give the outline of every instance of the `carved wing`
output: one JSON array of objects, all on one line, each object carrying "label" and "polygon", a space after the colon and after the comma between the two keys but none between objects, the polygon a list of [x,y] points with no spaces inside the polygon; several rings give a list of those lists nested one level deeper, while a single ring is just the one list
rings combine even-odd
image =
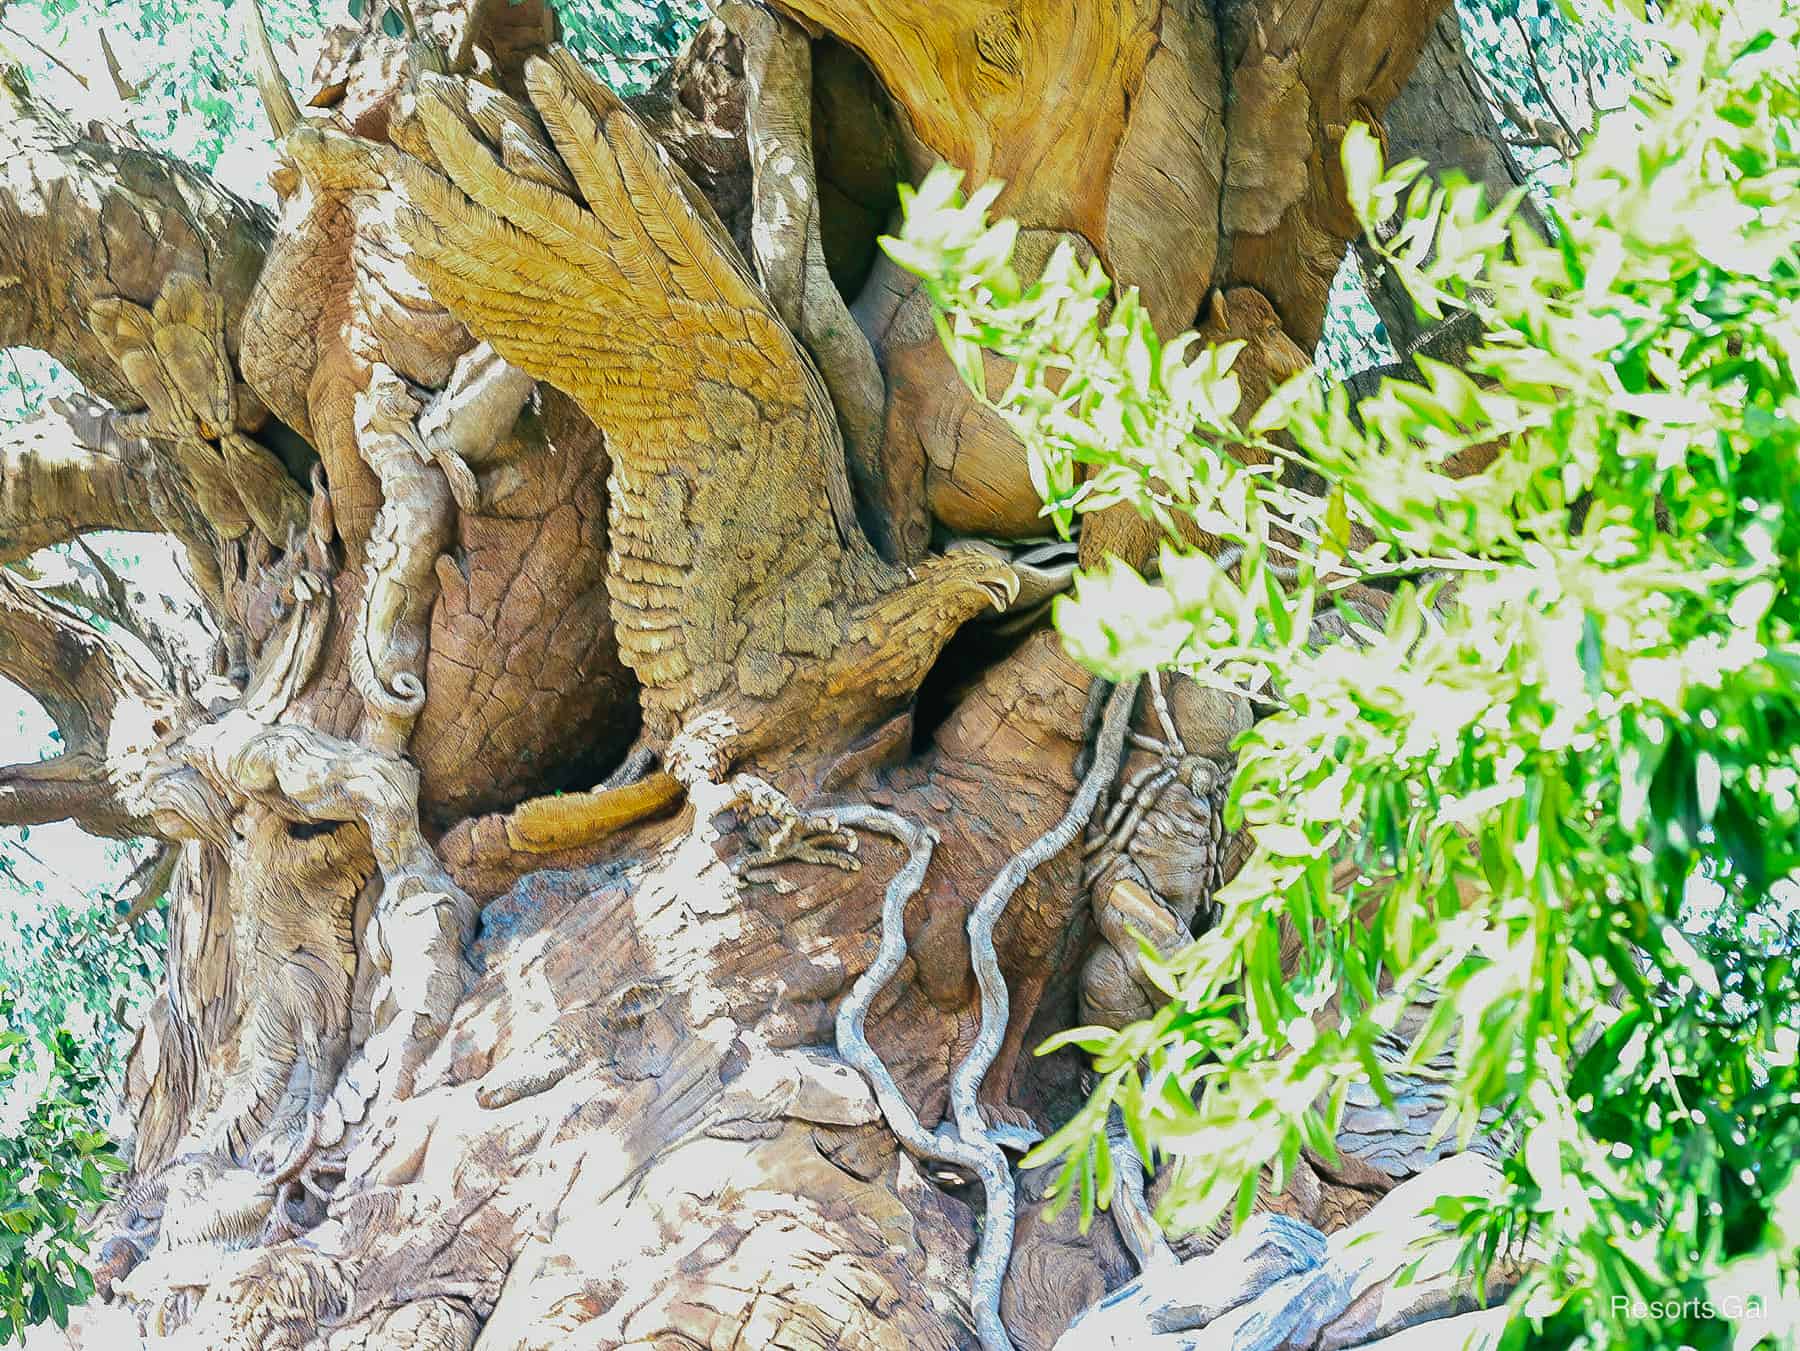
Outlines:
[{"label": "carved wing", "polygon": [[[647,688],[646,713],[676,716],[733,677],[748,688],[782,665],[782,629],[808,628],[838,590],[845,554],[873,557],[855,524],[838,426],[821,379],[748,271],[714,212],[615,96],[561,50],[526,65],[526,86],[579,198],[558,190],[540,155],[492,147],[469,86],[445,76],[422,77],[419,103],[430,144],[447,178],[410,158],[401,170],[410,207],[400,229],[415,253],[411,262],[436,298],[513,364],[569,393],[606,434],[614,463],[611,509],[615,565],[612,586],[623,654]],[[511,117],[504,129],[517,140],[522,122]]]},{"label": "carved wing", "polygon": [[490,141],[492,91],[450,76],[421,76],[420,109],[431,145],[448,180],[409,160],[404,175],[411,210],[401,229],[432,292],[512,363],[567,392],[605,429],[616,453],[660,444],[673,423],[687,421],[695,402],[683,393],[703,381],[723,382],[754,399],[769,415],[800,414],[819,424],[808,429],[823,440],[838,440],[829,405],[817,374],[756,283],[715,213],[614,94],[561,48],[526,65],[527,87],[579,197],[557,190],[543,149],[521,156],[519,118],[505,119],[498,150]]}]

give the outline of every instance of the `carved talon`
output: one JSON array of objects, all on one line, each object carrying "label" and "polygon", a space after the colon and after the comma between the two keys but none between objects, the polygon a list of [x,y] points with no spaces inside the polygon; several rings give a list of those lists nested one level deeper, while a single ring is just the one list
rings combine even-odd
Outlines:
[{"label": "carved talon", "polygon": [[763,780],[751,775],[738,775],[727,785],[718,806],[703,810],[700,820],[709,820],[719,812],[730,809],[746,813],[745,826],[760,847],[734,863],[734,872],[747,883],[772,885],[784,894],[794,889],[792,883],[770,871],[779,864],[796,863],[830,866],[847,872],[860,870],[857,836],[830,813],[802,813],[787,796]]},{"label": "carved talon", "polygon": [[258,1144],[251,1161],[253,1171],[274,1186],[274,1199],[259,1242],[264,1245],[281,1242],[304,1233],[311,1226],[295,1216],[291,1203],[298,1201],[303,1205],[309,1196],[323,1206],[330,1203],[332,1188],[317,1180],[323,1175],[342,1171],[343,1155],[324,1147],[322,1137],[322,1111],[316,1110],[309,1114],[304,1132],[282,1160],[277,1162],[266,1138]]},{"label": "carved talon", "polygon": [[[320,1148],[316,1126],[310,1130],[305,1149],[294,1156],[272,1180],[275,1187],[274,1199],[259,1242],[265,1246],[300,1236],[317,1223],[332,1200],[334,1188],[318,1180],[328,1175],[341,1175],[345,1165],[342,1152]],[[310,1220],[295,1217],[295,1205],[305,1206],[309,1197],[318,1206],[319,1212]]]},{"label": "carved talon", "polygon": [[260,1246],[268,1246],[295,1238],[304,1232],[304,1226],[292,1217],[289,1205],[297,1186],[294,1182],[278,1183],[271,1211],[258,1240]]},{"label": "carved talon", "polygon": [[309,1113],[305,1128],[299,1139],[278,1164],[267,1136],[260,1140],[252,1152],[251,1167],[256,1173],[281,1187],[285,1187],[295,1182],[302,1174],[317,1152],[320,1135],[320,1119],[318,1111]]}]

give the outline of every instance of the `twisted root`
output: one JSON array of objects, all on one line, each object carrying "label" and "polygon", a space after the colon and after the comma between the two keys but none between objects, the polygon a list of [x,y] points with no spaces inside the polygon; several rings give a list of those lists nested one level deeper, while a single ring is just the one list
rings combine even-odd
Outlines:
[{"label": "twisted root", "polygon": [[1101,793],[1119,772],[1138,685],[1136,681],[1118,687],[1106,699],[1093,757],[1066,812],[1058,824],[1013,857],[979,899],[968,920],[972,962],[981,994],[981,1026],[973,1047],[952,1075],[951,1100],[955,1126],[927,1132],[863,1033],[867,1012],[905,959],[904,911],[922,883],[936,836],[893,813],[861,805],[836,808],[832,814],[840,824],[882,830],[909,848],[909,860],[888,884],[883,903],[880,952],[839,1009],[835,1028],[841,1058],[868,1076],[885,1119],[903,1144],[919,1157],[970,1169],[982,1182],[987,1207],[973,1273],[971,1294],[977,1333],[983,1351],[1013,1351],[1000,1311],[1001,1289],[1011,1254],[1017,1206],[1012,1171],[997,1137],[981,1117],[976,1096],[999,1051],[1009,1016],[1009,997],[992,940],[999,916],[1030,872],[1071,845],[1096,808]]}]

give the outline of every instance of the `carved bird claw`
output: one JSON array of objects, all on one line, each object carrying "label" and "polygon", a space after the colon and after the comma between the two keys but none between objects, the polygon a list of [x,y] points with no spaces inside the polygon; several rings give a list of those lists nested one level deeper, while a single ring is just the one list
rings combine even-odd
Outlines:
[{"label": "carved bird claw", "polygon": [[250,1152],[249,1165],[251,1171],[275,1184],[286,1184],[297,1180],[316,1155],[319,1141],[320,1127],[318,1111],[309,1111],[295,1135],[272,1131],[264,1134],[253,1146]]},{"label": "carved bird claw", "polygon": [[793,884],[772,871],[778,864],[797,863],[831,866],[847,872],[860,870],[857,836],[829,813],[803,813],[780,791],[754,775],[737,775],[726,785],[726,794],[717,810],[736,809],[745,815],[745,826],[759,847],[736,862],[734,870],[746,883],[772,885],[783,894],[794,891]]}]

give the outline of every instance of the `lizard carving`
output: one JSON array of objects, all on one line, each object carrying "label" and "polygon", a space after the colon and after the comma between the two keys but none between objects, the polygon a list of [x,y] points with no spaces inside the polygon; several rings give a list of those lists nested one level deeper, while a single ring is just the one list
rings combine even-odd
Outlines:
[{"label": "lizard carving", "polygon": [[778,823],[755,860],[848,861],[828,845],[849,842],[829,819],[803,820],[772,786],[735,768],[778,773],[802,743],[814,757],[883,719],[910,699],[949,636],[989,604],[1004,609],[1016,595],[1016,577],[1003,562],[972,550],[928,558],[909,569],[883,562],[857,526],[839,426],[821,377],[750,272],[709,205],[670,163],[625,106],[561,49],[526,64],[526,85],[579,197],[490,144],[466,83],[427,74],[420,78],[419,111],[443,175],[412,159],[402,173],[410,208],[398,225],[432,294],[513,365],[566,391],[607,435],[610,453],[611,601],[624,660],[641,680],[645,747],[663,766],[646,780],[524,806],[507,823],[512,846],[538,852],[592,841],[686,793],[701,820],[746,803]]}]

